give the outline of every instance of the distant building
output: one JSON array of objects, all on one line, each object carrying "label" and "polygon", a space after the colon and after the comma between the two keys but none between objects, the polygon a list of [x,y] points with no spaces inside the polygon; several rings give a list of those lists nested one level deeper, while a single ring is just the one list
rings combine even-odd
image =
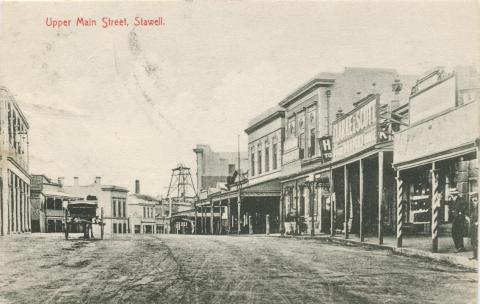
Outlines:
[{"label": "distant building", "polygon": [[[198,144],[193,150],[196,154],[196,158],[197,170],[196,174],[197,180],[197,185],[196,190],[198,193],[203,190],[207,190],[210,188],[216,188],[219,183],[227,183],[227,176],[232,176],[233,172],[238,169],[238,152],[214,152],[209,145]],[[240,168],[242,172],[247,172],[248,168],[248,155],[244,152],[240,152]]]},{"label": "distant building", "polygon": [[14,233],[18,233],[31,231],[30,181],[29,170],[29,144],[28,135],[29,125],[13,95],[7,88],[0,86],[0,192],[0,234],[3,235]]},{"label": "distant building", "polygon": [[143,234],[166,233],[168,224],[168,220],[166,218],[166,214],[161,199],[140,193],[140,180],[135,180],[135,193],[128,195],[127,200],[130,222],[130,232],[136,234]]},{"label": "distant building", "polygon": [[[63,178],[58,178],[58,182],[54,182],[49,178],[44,175],[32,175],[31,178],[31,221],[32,232],[52,233],[53,232],[63,232],[64,211],[63,206],[63,200],[75,200],[83,198],[81,197],[65,193],[63,190]],[[81,232],[80,226],[72,226],[72,232]]]},{"label": "distant building", "polygon": [[104,213],[105,233],[129,233],[129,224],[127,202],[126,204],[128,189],[123,187],[112,185],[101,185],[101,177],[96,177],[94,183],[89,185],[79,185],[79,178],[74,176],[74,185],[70,186],[63,186],[64,192],[85,198],[88,196],[93,196],[97,198],[98,202],[98,209],[97,214],[100,214],[102,207]]}]

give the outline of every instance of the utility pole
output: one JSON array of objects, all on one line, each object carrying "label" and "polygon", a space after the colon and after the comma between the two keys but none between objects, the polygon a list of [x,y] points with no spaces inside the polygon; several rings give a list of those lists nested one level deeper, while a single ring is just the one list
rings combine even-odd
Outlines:
[{"label": "utility pole", "polygon": [[237,150],[238,172],[239,179],[238,184],[238,205],[237,203],[238,209],[237,208],[238,213],[237,218],[238,218],[237,223],[237,232],[238,236],[240,234],[241,226],[240,220],[241,218],[241,176],[240,157],[240,135],[237,135]]}]

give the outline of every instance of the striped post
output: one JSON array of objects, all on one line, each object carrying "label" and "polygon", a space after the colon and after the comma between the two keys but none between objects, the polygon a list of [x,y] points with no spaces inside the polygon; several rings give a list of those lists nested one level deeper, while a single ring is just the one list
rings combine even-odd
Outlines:
[{"label": "striped post", "polygon": [[332,237],[335,236],[335,218],[334,201],[334,197],[333,190],[334,192],[333,175],[333,171],[330,167],[329,175],[330,187],[330,212],[331,219],[330,224],[330,233]]},{"label": "striped post", "polygon": [[397,170],[396,182],[397,188],[397,234],[396,232],[397,246],[398,248],[402,247],[402,242],[403,222],[403,202],[402,202],[404,190],[404,184],[403,180],[400,176],[400,170]]},{"label": "striped post", "polygon": [[432,252],[438,252],[438,226],[439,224],[438,217],[440,205],[440,198],[441,198],[439,189],[438,174],[439,176],[438,170],[435,169],[435,163],[433,163],[432,169],[431,173],[432,173],[432,216],[431,228],[432,238]]}]

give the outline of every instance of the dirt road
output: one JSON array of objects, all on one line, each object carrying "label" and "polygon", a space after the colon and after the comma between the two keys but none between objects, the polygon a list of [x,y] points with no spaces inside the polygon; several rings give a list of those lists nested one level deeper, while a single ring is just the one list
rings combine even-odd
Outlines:
[{"label": "dirt road", "polygon": [[450,266],[436,264],[416,259],[392,255],[387,252],[326,244],[313,240],[303,240],[257,237],[191,236],[160,235],[152,236],[121,236],[101,241],[63,240],[61,235],[47,234],[0,237],[0,303],[475,303],[477,276],[474,272]]}]

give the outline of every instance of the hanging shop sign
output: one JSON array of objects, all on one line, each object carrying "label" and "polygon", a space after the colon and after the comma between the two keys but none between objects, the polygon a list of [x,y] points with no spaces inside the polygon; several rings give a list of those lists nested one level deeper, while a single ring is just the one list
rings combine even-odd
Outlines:
[{"label": "hanging shop sign", "polygon": [[319,138],[319,141],[322,158],[323,162],[326,162],[331,160],[332,158],[332,140],[331,136],[326,136]]},{"label": "hanging shop sign", "polygon": [[333,124],[333,136],[332,141],[333,145],[333,160],[339,160],[352,155],[370,147],[377,143],[378,135],[378,123],[379,95],[370,95],[363,103],[340,119],[336,120]]}]

